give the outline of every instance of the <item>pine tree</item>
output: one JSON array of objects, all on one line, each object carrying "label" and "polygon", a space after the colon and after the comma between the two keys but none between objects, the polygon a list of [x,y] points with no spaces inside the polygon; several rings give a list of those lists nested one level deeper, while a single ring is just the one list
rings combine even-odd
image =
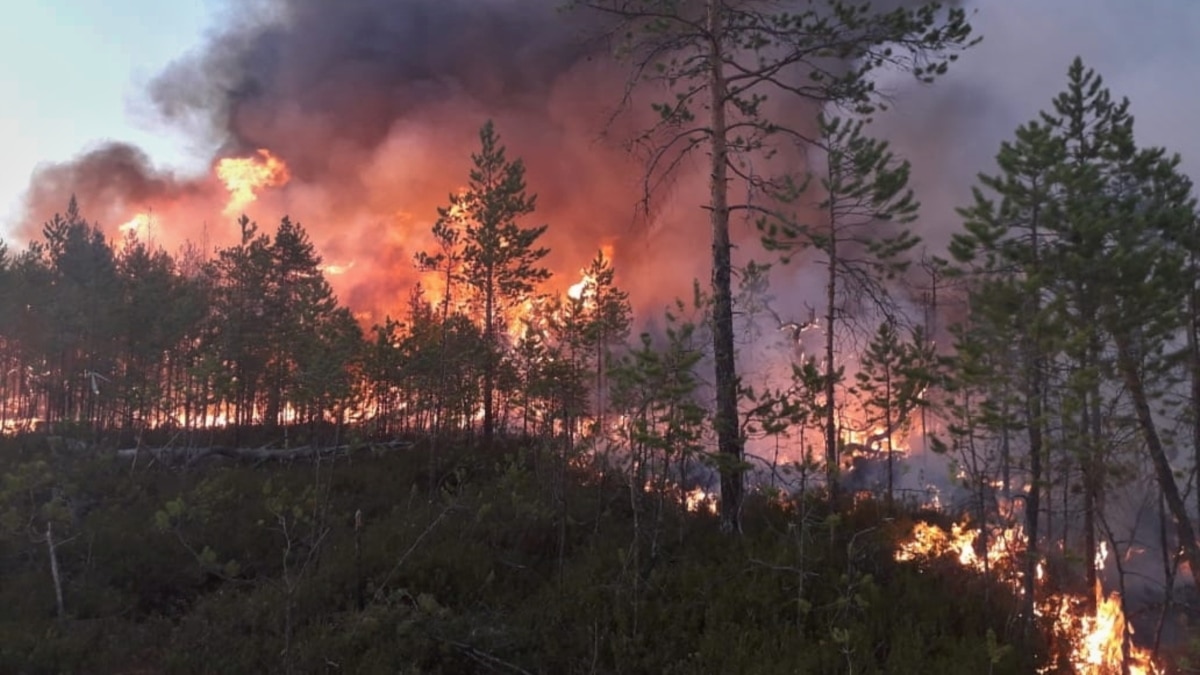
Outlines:
[{"label": "pine tree", "polygon": [[883,321],[860,359],[860,369],[856,376],[856,393],[867,414],[866,423],[869,428],[881,428],[887,463],[887,503],[890,510],[894,503],[894,447],[895,437],[909,429],[913,420],[912,416],[927,405],[925,392],[935,379],[936,357],[920,328],[916,328],[908,340],[902,340],[893,321]]},{"label": "pine tree", "polygon": [[[846,120],[820,116],[820,141],[825,153],[825,168],[818,181],[824,195],[818,206],[827,221],[817,225],[792,222],[779,225],[768,220],[760,223],[766,248],[783,251],[787,257],[798,251],[815,250],[826,269],[824,324],[824,431],[826,472],[831,503],[837,504],[843,430],[837,412],[845,385],[839,350],[843,329],[856,313],[863,310],[891,317],[896,314],[896,301],[890,297],[886,283],[908,265],[903,256],[920,242],[904,225],[914,220],[919,206],[908,186],[909,162],[896,160],[887,143],[864,135],[865,120]],[[803,188],[785,195],[788,200],[800,199]]]},{"label": "pine tree", "polygon": [[431,231],[439,249],[435,253],[421,252],[416,255],[416,262],[419,269],[436,273],[443,286],[440,308],[440,342],[438,352],[439,375],[435,388],[435,398],[433,414],[433,433],[431,456],[436,453],[439,432],[443,426],[443,402],[446,397],[443,389],[446,385],[446,359],[451,358],[446,349],[448,337],[450,312],[454,302],[456,286],[463,278],[463,257],[461,232],[454,223],[461,217],[461,208],[439,208],[439,216]]},{"label": "pine tree", "polygon": [[514,305],[550,277],[550,272],[539,264],[549,250],[536,245],[547,226],[523,227],[516,220],[535,212],[536,196],[527,194],[524,163],[519,159],[510,161],[491,120],[480,131],[481,150],[472,155],[473,167],[470,172],[468,186],[462,193],[450,195],[450,206],[440,211],[441,219],[462,232],[463,280],[475,293],[482,306],[481,323],[485,346],[483,374],[483,438],[485,445],[492,442],[495,429],[495,400],[497,370],[500,362],[499,323],[505,309]]},{"label": "pine tree", "polygon": [[632,312],[628,293],[615,285],[615,270],[601,249],[583,272],[583,281],[579,289],[578,297],[585,312],[584,347],[590,350],[589,360],[594,370],[593,395],[595,407],[594,417],[595,437],[603,443],[606,432],[605,402],[606,374],[611,364],[610,351],[613,345],[622,343],[627,337],[632,324]]},{"label": "pine tree", "polygon": [[[1028,541],[1025,596],[1027,618],[1032,619],[1035,568],[1040,544],[1043,491],[1055,483],[1045,470],[1051,417],[1060,421],[1057,445],[1067,448],[1082,477],[1085,552],[1090,582],[1096,579],[1091,563],[1103,486],[1111,460],[1106,450],[1129,418],[1136,419],[1187,559],[1200,555],[1187,511],[1175,483],[1164,440],[1150,408],[1168,391],[1172,359],[1163,356],[1185,324],[1184,309],[1192,287],[1179,283],[1186,277],[1187,243],[1196,218],[1190,182],[1177,173],[1178,159],[1167,157],[1161,149],[1138,150],[1126,101],[1114,101],[1098,76],[1077,59],[1068,70],[1068,88],[1054,100],[1053,110],[1018,129],[1014,141],[1003,143],[998,159],[1001,175],[981,176],[973,207],[964,210],[967,233],[956,238],[951,250],[970,278],[970,330],[960,331],[959,353],[981,355],[989,345],[1013,344],[1009,366],[996,369],[992,384],[982,388],[990,398],[994,430],[1005,438],[1014,425],[1024,429],[1029,468],[1025,504]],[[1113,415],[1125,404],[1133,409],[1130,417]],[[1017,421],[1005,419],[1015,409],[1020,411]],[[1063,491],[1069,496],[1068,477],[1063,476]],[[987,197],[985,190],[999,196],[999,204]]]},{"label": "pine tree", "polygon": [[983,186],[1003,196],[999,205],[986,198],[982,189],[974,189],[975,205],[962,210],[966,234],[956,235],[950,250],[958,262],[968,266],[976,285],[969,300],[975,329],[1010,338],[1018,347],[1015,357],[1020,372],[1016,385],[1023,399],[1022,426],[1026,430],[1029,473],[1025,503],[1025,532],[1028,539],[1024,595],[1027,626],[1032,627],[1041,503],[1046,420],[1043,409],[1047,386],[1047,365],[1052,355],[1051,315],[1047,309],[1045,252],[1048,224],[1059,210],[1053,194],[1054,173],[1063,159],[1062,149],[1048,126],[1034,122],[1017,129],[1015,141],[1003,143],[997,161],[1003,174],[996,176],[979,176]]},{"label": "pine tree", "polygon": [[739,182],[748,194],[781,192],[795,183],[790,176],[756,172],[753,166],[772,167],[771,158],[782,149],[811,144],[804,128],[772,117],[764,104],[770,97],[819,105],[830,103],[868,114],[881,103],[871,75],[878,70],[896,68],[929,82],[945,72],[958,51],[972,43],[965,12],[930,2],[913,9],[877,10],[866,4],[837,1],[798,7],[769,1],[682,3],[672,0],[572,0],[572,5],[592,9],[614,36],[625,36],[617,49],[634,62],[631,85],[645,78],[667,85],[671,98],[653,105],[661,120],[636,139],[650,154],[646,191],[694,152],[708,153],[709,178],[708,220],[712,245],[712,327],[717,444],[721,479],[722,528],[740,532],[744,440],[739,431],[738,373],[735,355],[730,218],[735,212],[766,213],[771,220],[780,217],[774,206],[731,199],[731,185]]},{"label": "pine tree", "polygon": [[45,260],[50,275],[49,296],[45,309],[50,324],[48,349],[54,371],[51,378],[61,384],[50,400],[53,407],[49,420],[86,422],[98,429],[104,415],[115,398],[103,393],[100,387],[102,377],[111,379],[115,368],[115,357],[110,348],[118,328],[119,292],[115,253],[98,227],[83,218],[73,196],[64,215],[57,215],[43,227]]}]

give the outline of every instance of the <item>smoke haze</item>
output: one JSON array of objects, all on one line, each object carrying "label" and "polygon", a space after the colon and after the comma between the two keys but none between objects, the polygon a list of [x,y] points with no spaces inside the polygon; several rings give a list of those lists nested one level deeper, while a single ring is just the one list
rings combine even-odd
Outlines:
[{"label": "smoke haze", "polygon": [[[262,0],[230,5],[224,24],[199,51],[167,66],[149,87],[148,97],[162,117],[210,140],[220,157],[267,148],[287,162],[294,179],[284,188],[266,192],[248,211],[267,229],[285,212],[304,224],[327,261],[350,270],[332,281],[345,303],[377,320],[398,309],[413,282],[412,255],[429,247],[428,228],[448,193],[463,185],[480,124],[493,117],[511,155],[526,159],[530,189],[540,195],[536,223],[549,223],[550,264],[563,288],[576,280],[576,271],[603,245],[613,245],[620,282],[632,291],[639,308],[654,311],[707,275],[706,179],[701,166],[689,165],[656,200],[649,218],[636,217],[643,166],[615,142],[651,120],[647,105],[636,103],[607,140],[599,137],[625,83],[625,69],[607,59],[603,45],[587,42],[595,16],[557,11],[561,0]],[[1081,0],[982,2],[965,2],[984,40],[933,87],[884,80],[896,103],[874,128],[914,163],[914,185],[925,208],[914,228],[936,253],[958,226],[953,208],[966,202],[976,172],[990,170],[999,144],[1062,89],[1068,62],[1078,53],[1103,74],[1115,93],[1132,97],[1142,142],[1166,145],[1197,161],[1200,137],[1187,122],[1200,116],[1187,76],[1200,61],[1190,28],[1200,25],[1200,7],[1164,0],[1150,7],[1110,0],[1098,3]],[[109,229],[146,210],[164,246],[207,238],[214,246],[232,242],[236,227],[219,216],[222,190],[210,177],[184,180],[154,166],[135,148],[118,145],[92,149],[69,164],[47,167],[34,177],[27,199],[26,236],[37,236],[37,226],[77,192],[85,214]],[[799,267],[776,278],[774,292],[792,315],[819,297],[818,274]],[[751,225],[738,223],[741,256],[756,255]],[[814,109],[786,110],[789,119],[812,119]]]}]

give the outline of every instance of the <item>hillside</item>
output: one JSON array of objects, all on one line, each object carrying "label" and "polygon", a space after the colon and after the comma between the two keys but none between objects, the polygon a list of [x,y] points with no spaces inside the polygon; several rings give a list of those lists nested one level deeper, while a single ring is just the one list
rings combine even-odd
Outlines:
[{"label": "hillside", "polygon": [[[32,673],[85,672],[135,673],[344,672],[499,673],[1027,673],[1037,646],[1014,633],[1017,603],[1003,588],[950,563],[932,573],[913,563],[895,563],[896,538],[910,529],[912,515],[885,518],[878,503],[864,500],[831,519],[821,503],[754,494],[746,503],[748,529],[743,536],[725,536],[704,504],[690,512],[673,491],[631,490],[621,477],[566,469],[549,448],[513,441],[502,450],[482,452],[463,440],[432,455],[422,443],[352,444],[352,449],[313,461],[241,463],[213,456],[189,466],[143,458],[135,465],[107,450],[55,437],[29,435],[3,441],[3,539],[0,543],[0,671]],[[46,539],[50,523],[65,614],[56,620],[55,588]]]}]

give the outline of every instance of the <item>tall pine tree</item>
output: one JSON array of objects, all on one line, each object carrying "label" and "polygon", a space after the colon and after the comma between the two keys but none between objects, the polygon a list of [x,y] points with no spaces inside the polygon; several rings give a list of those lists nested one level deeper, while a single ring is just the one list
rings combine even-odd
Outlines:
[{"label": "tall pine tree", "polygon": [[492,122],[488,121],[480,131],[481,150],[471,156],[473,164],[466,189],[450,196],[448,207],[440,211],[441,220],[462,232],[462,256],[464,281],[474,292],[481,306],[480,317],[485,346],[483,377],[483,440],[486,445],[493,441],[496,423],[495,391],[500,357],[499,329],[504,310],[518,303],[551,275],[540,263],[549,250],[536,244],[548,226],[524,227],[517,220],[534,213],[537,195],[527,194],[524,163],[519,159],[510,161]]}]

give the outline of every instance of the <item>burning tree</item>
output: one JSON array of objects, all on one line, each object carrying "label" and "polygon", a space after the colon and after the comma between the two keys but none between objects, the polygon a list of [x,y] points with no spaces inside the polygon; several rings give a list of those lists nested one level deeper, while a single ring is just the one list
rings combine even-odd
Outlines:
[{"label": "burning tree", "polygon": [[895,435],[909,428],[914,413],[926,406],[925,392],[935,379],[936,358],[921,329],[914,330],[909,340],[902,341],[893,321],[883,321],[861,359],[861,369],[856,377],[857,382],[856,391],[866,412],[868,428],[881,429],[884,441],[887,465],[887,500],[889,507],[893,506],[895,471]]},{"label": "burning tree", "polygon": [[[1100,79],[1077,59],[1069,69],[1068,87],[1037,120],[1019,127],[1014,140],[1003,144],[998,158],[1001,174],[981,177],[973,205],[963,210],[967,232],[956,238],[952,249],[967,283],[968,320],[958,333],[960,396],[972,396],[976,416],[961,428],[987,432],[1001,443],[1007,467],[1009,448],[1024,450],[1028,471],[1023,480],[1025,532],[1028,538],[1024,587],[1027,620],[1032,621],[1036,605],[1035,568],[1047,544],[1051,510],[1043,497],[1060,486],[1065,500],[1078,493],[1081,504],[1084,571],[1089,584],[1096,584],[1097,529],[1104,520],[1102,505],[1110,476],[1121,459],[1116,449],[1133,448],[1146,452],[1175,525],[1178,544],[1195,575],[1200,556],[1192,521],[1181,496],[1155,406],[1171,406],[1176,345],[1187,331],[1188,247],[1194,244],[1195,207],[1189,181],[1177,172],[1178,161],[1160,149],[1137,148],[1127,101],[1115,101]],[[1053,475],[1052,450],[1062,448],[1061,474]],[[1063,512],[1063,547],[1067,546],[1069,515]],[[1140,447],[1123,440],[1140,434]],[[1081,476],[1074,488],[1070,470]]]},{"label": "burning tree", "polygon": [[[669,173],[695,152],[707,152],[710,171],[709,222],[712,240],[712,316],[716,406],[715,415],[721,482],[722,527],[738,531],[743,488],[743,439],[739,432],[738,379],[734,340],[730,219],[738,211],[775,219],[776,211],[749,198],[752,193],[772,193],[789,184],[786,168],[771,176],[776,153],[809,147],[813,141],[803,126],[784,122],[788,113],[767,103],[775,95],[783,106],[843,105],[863,113],[874,109],[881,100],[871,76],[882,70],[900,69],[928,82],[946,71],[956,52],[972,43],[965,12],[930,2],[915,9],[873,10],[871,5],[837,1],[827,3],[729,2],[680,3],[670,0],[573,0],[572,5],[590,9],[611,20],[619,51],[634,63],[632,82],[650,78],[671,92],[667,102],[654,104],[661,120],[635,140],[649,151],[647,193],[660,176]],[[736,180],[744,190],[730,188]]]},{"label": "burning tree", "polygon": [[[844,426],[838,419],[838,410],[846,392],[839,340],[854,315],[863,310],[895,320],[898,309],[885,284],[907,267],[903,256],[920,241],[902,226],[914,220],[919,206],[907,186],[910,164],[896,160],[887,143],[864,135],[865,120],[842,120],[821,115],[819,145],[825,156],[825,169],[817,175],[823,196],[817,206],[824,222],[812,225],[785,215],[763,219],[758,223],[764,231],[763,243],[768,249],[789,252],[815,250],[826,269],[824,326],[823,415],[827,485],[831,504],[837,502]],[[806,190],[805,184],[786,184],[776,195],[784,205],[798,200]],[[902,227],[889,232],[885,229],[890,222]]]},{"label": "burning tree", "polygon": [[526,193],[524,163],[519,159],[510,161],[490,120],[480,131],[481,150],[472,156],[473,165],[466,190],[450,196],[450,205],[438,214],[445,227],[461,230],[463,275],[461,280],[473,290],[482,306],[480,317],[485,343],[483,391],[483,437],[485,444],[490,444],[494,437],[496,412],[495,403],[496,380],[499,363],[498,324],[503,308],[518,304],[542,282],[550,278],[550,272],[539,264],[549,250],[535,246],[547,226],[521,227],[516,220],[535,211],[536,196]]}]

